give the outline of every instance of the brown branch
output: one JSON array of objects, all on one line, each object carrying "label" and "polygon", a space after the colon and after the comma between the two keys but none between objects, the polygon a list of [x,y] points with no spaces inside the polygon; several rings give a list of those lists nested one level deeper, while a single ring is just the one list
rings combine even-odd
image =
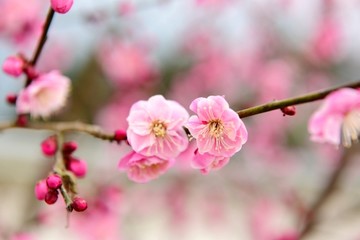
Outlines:
[{"label": "brown branch", "polygon": [[323,99],[324,98],[329,94],[332,92],[337,90],[341,88],[360,88],[360,81],[356,81],[356,82],[345,84],[325,90],[303,95],[298,97],[290,98],[282,100],[277,101],[277,100],[272,102],[256,106],[241,110],[237,112],[240,118],[243,118],[270,111],[283,108],[289,106],[297,105],[311,102]]},{"label": "brown branch", "polygon": [[[50,26],[54,17],[54,10],[50,7],[45,21],[41,35],[39,39],[35,50],[32,58],[29,63],[31,66],[35,66],[39,58],[42,51],[47,40],[47,37]],[[25,87],[29,85],[31,81],[32,80],[28,77],[25,84]]]},{"label": "brown branch", "polygon": [[34,123],[29,123],[24,127],[20,127],[13,123],[0,123],[0,132],[4,130],[15,128],[21,128],[37,130],[48,130],[61,133],[70,132],[81,132],[86,133],[100,139],[110,141],[114,141],[115,133],[108,133],[104,131],[101,127],[95,125],[87,124],[79,122],[48,122],[50,123],[42,122],[36,122]]},{"label": "brown branch", "polygon": [[[333,88],[308,94],[298,97],[290,98],[278,101],[271,102],[266,104],[256,106],[238,111],[239,117],[243,118],[266,112],[273,110],[279,109],[284,107],[293,105],[306,103],[322,99],[326,97],[330,93],[341,88],[360,88],[360,81],[358,81],[353,83],[341,85]],[[40,130],[51,130],[57,132],[83,132],[103,140],[114,141],[114,133],[107,133],[102,130],[99,126],[77,122],[66,122],[46,123],[40,122],[42,123],[30,123],[23,128],[33,129]],[[0,131],[12,128],[17,128],[16,123],[0,123]],[[189,133],[185,127],[185,131],[189,134]]]},{"label": "brown branch", "polygon": [[330,176],[328,181],[310,209],[305,220],[304,224],[299,236],[301,240],[302,239],[311,233],[318,219],[320,213],[322,209],[325,204],[335,191],[338,184],[345,171],[346,167],[350,165],[352,152],[350,149],[344,149],[343,155],[342,155],[340,161],[339,159],[338,165],[334,171]]}]

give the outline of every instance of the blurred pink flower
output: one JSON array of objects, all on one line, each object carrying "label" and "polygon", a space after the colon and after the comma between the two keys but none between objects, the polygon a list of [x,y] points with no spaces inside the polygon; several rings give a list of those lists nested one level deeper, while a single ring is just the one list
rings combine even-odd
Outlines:
[{"label": "blurred pink flower", "polygon": [[147,157],[132,151],[121,159],[118,166],[120,170],[127,170],[128,178],[136,182],[140,183],[144,183],[154,179],[165,173],[172,165],[174,163],[173,159],[164,160],[154,156]]},{"label": "blurred pink flower", "polygon": [[117,85],[121,86],[125,84],[135,85],[144,83],[154,79],[157,71],[155,65],[144,48],[140,46],[133,43],[124,42],[120,41],[108,41],[103,44],[100,49],[99,56],[99,62],[106,76],[113,82]]},{"label": "blurred pink flower", "polygon": [[231,2],[233,1],[229,0],[195,0],[195,3],[200,6],[207,6],[205,5],[214,6],[222,6]]},{"label": "blurred pink flower", "polygon": [[155,95],[157,96],[150,97],[148,101],[138,101],[131,107],[129,115],[127,119],[129,126],[127,130],[127,134],[128,140],[134,151],[146,156],[154,156],[165,159],[174,158],[184,151],[188,145],[188,139],[183,127],[189,116],[186,110],[181,105],[174,101],[166,100],[162,95]]},{"label": "blurred pink flower", "polygon": [[17,113],[21,114],[25,114],[29,113],[32,117],[48,117],[52,114],[58,111],[63,107],[64,107],[70,91],[70,86],[71,82],[70,79],[62,75],[57,71],[53,71],[41,75],[37,78],[33,80],[29,86],[24,89],[20,91],[16,104]]},{"label": "blurred pink flower", "polygon": [[126,91],[128,92],[123,92],[114,96],[107,105],[102,108],[98,114],[97,121],[101,126],[110,131],[113,131],[119,129],[128,129],[128,124],[125,118],[120,116],[128,116],[131,107],[133,103],[141,99],[150,97],[144,93],[140,91]]},{"label": "blurred pink flower", "polygon": [[346,147],[350,147],[353,141],[358,141],[360,133],[360,90],[346,88],[330,93],[325,99],[322,105],[312,116],[309,121],[308,128],[311,135],[311,140],[319,142],[326,142],[337,145],[341,143]]},{"label": "blurred pink flower", "polygon": [[51,0],[51,6],[55,12],[62,14],[64,14],[68,12],[71,8],[73,4],[73,0]]},{"label": "blurred pink flower", "polygon": [[207,98],[198,98],[193,101],[190,106],[190,109],[197,114],[190,117],[187,126],[192,136],[196,139],[199,153],[202,154],[206,153],[215,156],[230,157],[240,150],[243,144],[246,143],[248,135],[246,128],[242,121],[239,117],[236,112],[231,109],[223,96],[210,96]]},{"label": "blurred pink flower", "polygon": [[31,235],[27,233],[19,233],[21,234],[17,234],[11,237],[10,240],[34,240],[35,238]]},{"label": "blurred pink flower", "polygon": [[325,17],[320,23],[316,31],[311,43],[310,47],[310,55],[317,61],[331,61],[338,57],[340,52],[340,48],[342,43],[343,33],[340,24],[334,19],[330,17]]},{"label": "blurred pink flower", "polygon": [[2,9],[2,13],[0,16],[0,33],[8,37],[16,43],[18,44],[25,43],[33,39],[34,36],[40,33],[42,24],[42,20],[41,17],[43,6],[45,6],[42,1],[34,0],[22,1],[24,0],[2,0],[0,3],[0,8]]},{"label": "blurred pink flower", "polygon": [[294,222],[294,218],[292,214],[289,209],[285,208],[283,203],[267,199],[262,199],[254,205],[250,212],[250,226],[253,239],[260,240],[295,240],[299,239],[298,235],[295,230],[293,226]]}]

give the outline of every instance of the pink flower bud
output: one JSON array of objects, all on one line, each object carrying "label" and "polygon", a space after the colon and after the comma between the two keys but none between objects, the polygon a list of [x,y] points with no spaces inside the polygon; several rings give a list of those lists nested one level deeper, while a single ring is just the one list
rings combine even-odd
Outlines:
[{"label": "pink flower bud", "polygon": [[57,142],[55,137],[53,136],[51,136],[47,138],[41,143],[41,148],[44,155],[47,156],[54,156],[57,150]]},{"label": "pink flower bud", "polygon": [[72,6],[73,4],[73,0],[51,0],[51,6],[55,12],[62,14],[64,14],[68,12]]},{"label": "pink flower bud", "polygon": [[28,118],[26,114],[19,114],[16,121],[16,125],[20,127],[25,127],[28,121]]},{"label": "pink flower bud", "polygon": [[51,189],[46,193],[45,198],[45,202],[50,205],[54,204],[57,201],[58,197],[58,192],[57,190],[53,190]]},{"label": "pink flower bud", "polygon": [[284,117],[286,115],[293,116],[296,114],[296,110],[295,106],[286,106],[288,107],[281,108],[281,110],[283,114]]},{"label": "pink flower bud", "polygon": [[64,155],[69,155],[73,153],[77,148],[78,146],[76,142],[74,141],[71,141],[64,143],[62,149]]},{"label": "pink flower bud", "polygon": [[126,131],[122,130],[116,130],[114,134],[114,140],[118,142],[118,143],[122,141],[127,140],[127,138]]},{"label": "pink flower bud", "polygon": [[10,57],[6,58],[3,64],[3,71],[7,74],[15,77],[19,77],[22,74],[24,65],[24,60],[21,58],[17,56],[8,56]]},{"label": "pink flower bud", "polygon": [[68,165],[68,169],[74,173],[77,177],[84,177],[86,175],[87,171],[87,165],[85,161],[74,158],[70,158],[70,161]]},{"label": "pink flower bud", "polygon": [[46,185],[47,183],[48,188],[52,189],[56,189],[60,188],[62,184],[62,180],[60,176],[54,174],[49,176],[48,176],[46,180]]},{"label": "pink flower bud", "polygon": [[80,212],[85,211],[87,208],[87,203],[83,198],[79,197],[75,197],[73,200],[72,206],[75,211]]},{"label": "pink flower bud", "polygon": [[6,101],[10,104],[12,105],[16,104],[17,96],[16,94],[8,94],[6,97]]},{"label": "pink flower bud", "polygon": [[39,77],[39,73],[37,71],[33,66],[29,65],[28,65],[23,69],[25,70],[23,70],[25,74],[26,74],[29,79],[31,79],[31,80],[36,78]]},{"label": "pink flower bud", "polygon": [[42,180],[38,182],[35,186],[35,195],[38,200],[44,200],[46,195],[48,191],[48,189],[47,184],[45,180]]}]

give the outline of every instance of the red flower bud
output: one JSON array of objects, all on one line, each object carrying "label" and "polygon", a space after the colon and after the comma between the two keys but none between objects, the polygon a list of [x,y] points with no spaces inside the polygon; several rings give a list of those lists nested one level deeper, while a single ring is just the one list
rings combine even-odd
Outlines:
[{"label": "red flower bud", "polygon": [[72,6],[73,4],[73,0],[51,0],[51,6],[55,12],[62,14],[64,14],[68,12]]},{"label": "red flower bud", "polygon": [[85,161],[70,157],[68,165],[68,170],[72,171],[77,177],[84,177],[86,175],[87,171],[87,163]]},{"label": "red flower bud", "polygon": [[3,71],[7,74],[15,77],[19,77],[22,74],[24,65],[25,64],[23,59],[17,56],[8,56],[10,57],[6,58],[3,64]]},{"label": "red flower bud", "polygon": [[283,111],[283,116],[287,115],[292,116],[296,114],[296,110],[295,106],[286,106],[288,107],[281,108],[282,113]]},{"label": "red flower bud", "polygon": [[87,208],[87,203],[83,198],[79,197],[75,197],[73,200],[72,206],[75,211],[80,212],[85,211]]},{"label": "red flower bud", "polygon": [[48,191],[48,189],[47,184],[45,180],[42,180],[38,182],[35,186],[35,195],[38,200],[44,200],[46,195]]},{"label": "red flower bud", "polygon": [[62,180],[61,177],[55,174],[48,176],[46,180],[46,181],[48,188],[52,189],[56,189],[60,188],[62,184]]},{"label": "red flower bud", "polygon": [[57,150],[57,141],[55,137],[56,136],[51,136],[47,138],[41,143],[41,147],[42,151],[45,156],[54,156]]},{"label": "red flower bud", "polygon": [[62,149],[64,155],[69,155],[73,153],[77,148],[78,146],[76,142],[74,141],[71,141],[64,143]]},{"label": "red flower bud", "polygon": [[126,131],[122,130],[116,130],[114,134],[114,140],[118,142],[122,142],[121,141],[127,140],[127,138]]},{"label": "red flower bud", "polygon": [[12,105],[16,104],[17,96],[16,94],[8,94],[6,97],[6,99],[7,103],[8,103]]},{"label": "red flower bud", "polygon": [[58,197],[58,192],[57,190],[53,190],[51,189],[46,193],[45,198],[45,202],[50,205],[54,204],[57,201]]},{"label": "red flower bud", "polygon": [[28,121],[28,118],[26,114],[21,114],[19,115],[18,116],[16,121],[16,125],[20,127],[25,127]]}]

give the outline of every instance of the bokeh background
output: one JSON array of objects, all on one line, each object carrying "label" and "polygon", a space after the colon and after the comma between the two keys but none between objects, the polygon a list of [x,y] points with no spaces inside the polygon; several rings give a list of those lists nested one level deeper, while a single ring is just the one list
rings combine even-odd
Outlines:
[{"label": "bokeh background", "polygon": [[[238,110],[277,99],[281,99],[360,79],[360,0],[108,0],[76,0],[69,14],[55,16],[45,48],[39,60],[38,68],[43,72],[58,68],[73,80],[72,96],[66,109],[50,120],[79,121],[98,124],[108,131],[127,128],[126,119],[130,106],[138,100],[144,100],[155,94],[163,94],[166,98],[176,100],[186,108],[194,98],[211,95],[224,95],[234,110]],[[87,161],[89,166],[88,175],[79,181],[79,192],[89,201],[89,209],[84,213],[73,213],[68,217],[60,200],[54,207],[35,200],[33,189],[38,180],[44,178],[51,169],[54,160],[42,157],[40,143],[50,132],[19,129],[11,129],[0,133],[0,239],[8,239],[21,232],[14,239],[159,240],[181,239],[192,240],[295,240],[309,208],[318,195],[341,157],[342,148],[311,142],[307,130],[308,117],[319,107],[319,102],[298,106],[295,117],[284,116],[279,110],[243,119],[249,131],[249,140],[227,166],[206,176],[191,168],[187,157],[183,156],[170,171],[158,179],[146,184],[137,184],[128,180],[125,173],[117,171],[118,160],[130,150],[128,146],[105,142],[82,134],[69,134],[65,138],[79,142],[78,157]],[[306,239],[360,240],[360,167],[358,145],[355,145],[351,164],[334,194],[322,210],[320,219]],[[0,61],[18,52],[31,56],[49,5],[48,0],[0,0]],[[4,99],[8,93],[22,89],[24,79],[14,79],[0,73],[0,99]],[[4,101],[0,101],[0,122],[15,120],[16,110]]]}]

